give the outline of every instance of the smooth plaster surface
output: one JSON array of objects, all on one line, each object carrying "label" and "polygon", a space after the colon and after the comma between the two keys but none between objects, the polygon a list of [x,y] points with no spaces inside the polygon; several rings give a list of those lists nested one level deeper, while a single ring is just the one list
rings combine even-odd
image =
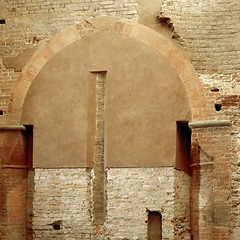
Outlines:
[{"label": "smooth plaster surface", "polygon": [[189,106],[184,86],[174,70],[168,64],[163,57],[142,42],[114,33],[97,33],[91,37],[79,40],[65,48],[48,62],[39,73],[28,91],[24,104],[22,118],[22,124],[34,124],[34,154],[33,159],[35,167],[79,167],[92,166],[93,156],[93,148],[95,133],[95,84],[96,74],[92,71],[107,71],[105,125],[105,160],[108,167],[125,167],[174,166],[176,151],[176,120],[188,120]]}]

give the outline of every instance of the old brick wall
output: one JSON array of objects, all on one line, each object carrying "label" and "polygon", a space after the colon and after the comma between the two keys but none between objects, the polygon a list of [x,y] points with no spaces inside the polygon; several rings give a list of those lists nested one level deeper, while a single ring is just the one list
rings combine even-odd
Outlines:
[{"label": "old brick wall", "polygon": [[[196,195],[192,195],[193,201],[201,199],[200,206],[203,211],[203,215],[198,215],[197,224],[204,224],[209,221],[212,223],[212,213],[205,218],[204,211],[216,211],[208,208],[213,204],[211,197],[213,189],[219,193],[220,199],[225,199],[230,208],[229,223],[231,240],[240,238],[240,205],[239,201],[240,143],[240,104],[240,60],[239,56],[240,48],[239,42],[240,38],[240,2],[236,0],[205,1],[165,0],[161,8],[156,3],[156,11],[162,11],[163,16],[170,17],[179,42],[186,51],[198,74],[204,88],[204,93],[208,103],[209,119],[228,119],[232,122],[232,126],[221,146],[217,146],[222,138],[223,131],[199,130],[193,134],[193,141],[197,140],[205,154],[200,154],[203,161],[209,154],[216,159],[224,159],[224,165],[219,165],[219,171],[214,170],[209,166],[204,165],[196,176],[196,182],[192,181],[192,192],[196,191]],[[30,0],[12,1],[0,0],[0,18],[1,22],[0,27],[0,124],[6,123],[7,110],[13,88],[23,66],[37,47],[44,41],[50,38],[60,31],[87,18],[103,14],[138,20],[138,0],[97,1],[77,0],[45,1]],[[130,211],[124,211],[120,214],[131,213],[137,220],[131,223],[132,229],[140,229],[139,237],[145,236],[147,215],[145,210],[146,206],[151,210],[164,210],[163,216],[169,216],[175,224],[165,219],[163,220],[165,237],[172,239],[173,235],[180,232],[182,222],[185,222],[182,239],[188,239],[188,217],[183,207],[187,206],[189,196],[182,193],[188,190],[189,181],[186,174],[167,169],[148,170],[144,169],[109,169],[108,174],[108,207],[109,211],[106,226],[106,234],[122,237],[131,237],[132,231],[121,218],[119,214],[123,206],[115,204],[126,201],[127,206],[136,206]],[[32,209],[34,213],[32,220],[34,224],[29,223],[29,229],[33,228],[37,240],[57,236],[61,239],[60,234],[64,234],[75,239],[75,233],[79,233],[80,239],[89,239],[89,234],[96,235],[96,231],[90,227],[91,213],[87,212],[91,207],[89,188],[91,174],[83,169],[59,170],[48,169],[44,170],[38,169],[35,174],[32,188],[33,192],[28,193],[34,198]],[[52,222],[63,219],[61,230],[53,230]],[[224,239],[224,234],[218,229],[211,228],[210,232],[219,238]],[[227,182],[217,177],[227,173],[229,178]],[[218,225],[224,226],[221,217],[217,217]],[[69,214],[73,214],[79,222],[69,218]],[[153,194],[146,200],[145,192]],[[86,229],[79,228],[83,220]],[[141,219],[141,229],[136,222]],[[181,179],[183,186],[177,181],[173,179]],[[159,195],[163,197],[161,201],[156,200]],[[163,186],[158,185],[160,181],[167,185]],[[68,202],[75,203],[75,209]],[[118,217],[121,224],[115,224]],[[73,186],[77,191],[69,191]],[[104,236],[105,231],[98,229]],[[216,110],[216,104],[222,109]],[[151,177],[151,184],[146,184]],[[212,140],[212,134],[217,141]],[[59,208],[64,211],[60,214]],[[225,152],[225,146],[229,147]],[[145,190],[140,193],[139,189]],[[182,216],[180,209],[184,212]]]},{"label": "old brick wall", "polygon": [[[34,50],[30,50],[39,45],[43,41],[52,37],[57,33],[72,25],[80,22],[85,19],[100,15],[106,15],[117,16],[123,18],[134,19],[138,19],[137,10],[138,4],[136,0],[130,0],[104,1],[100,0],[94,1],[84,0],[70,0],[44,1],[30,0],[12,1],[0,0],[0,20],[5,20],[5,24],[0,24],[0,89],[1,93],[0,100],[0,123],[4,123],[6,119],[7,110],[12,90],[20,71]],[[21,55],[17,58],[16,58],[19,54]]]},{"label": "old brick wall", "polygon": [[[28,193],[32,195],[32,209],[27,213],[32,216],[32,222],[29,226],[29,238],[38,239],[63,239],[63,236],[69,239],[91,239],[91,235],[93,235],[93,228],[91,220],[92,208],[91,196],[90,177],[91,173],[84,169],[36,169],[34,175],[32,184],[35,185],[31,188],[32,193]],[[60,224],[60,229],[54,229],[54,225]]]},{"label": "old brick wall", "polygon": [[170,17],[175,31],[179,36],[183,45],[187,51],[190,58],[197,71],[202,74],[228,74],[233,75],[239,67],[240,61],[238,57],[240,49],[239,44],[239,30],[240,28],[239,23],[240,19],[239,15],[240,7],[240,2],[236,0],[221,0],[208,2],[203,0],[187,2],[184,0],[170,1],[172,0],[165,0],[161,10],[164,16]]},{"label": "old brick wall", "polygon": [[[162,16],[169,17],[179,42],[186,51],[192,63],[197,71],[203,86],[208,105],[207,109],[210,119],[227,119],[231,121],[232,125],[230,130],[229,137],[224,143],[222,148],[218,148],[218,151],[223,151],[223,155],[228,155],[223,172],[225,175],[229,170],[229,185],[226,186],[223,179],[219,187],[224,186],[225,191],[228,191],[229,197],[226,201],[231,207],[230,226],[230,239],[237,239],[240,237],[239,224],[240,203],[239,198],[239,156],[240,102],[240,58],[239,60],[240,47],[239,43],[240,39],[240,2],[236,0],[200,1],[193,1],[187,2],[183,0],[172,1],[170,0],[165,0],[161,8]],[[209,179],[214,181],[214,175],[210,174],[210,167],[205,166],[207,172],[209,172],[209,176],[204,176],[201,181],[207,186]],[[214,151],[217,145],[211,145],[210,149],[204,151]],[[211,134],[204,140],[211,142]],[[207,196],[208,192],[204,188],[200,191],[205,191],[204,195]],[[223,135],[218,141],[224,141]],[[228,145],[229,149],[224,150]],[[213,156],[217,159],[219,157]]]},{"label": "old brick wall", "polygon": [[12,128],[8,129],[0,128],[0,187],[0,239],[17,239],[22,240],[26,239],[26,201],[27,171],[25,135],[21,129]]},{"label": "old brick wall", "polygon": [[[165,168],[155,169],[151,168],[147,169],[110,169],[108,172],[108,195],[107,197],[108,201],[107,208],[108,212],[106,226],[110,236],[110,239],[135,239],[145,239],[147,235],[147,210],[154,211],[160,211],[163,216],[163,237],[171,239],[173,238],[173,229],[174,227],[171,221],[174,216],[174,170],[171,168]],[[165,186],[167,182],[168,187]]]},{"label": "old brick wall", "polygon": [[231,200],[229,200],[231,193],[230,163],[233,157],[231,150],[232,150],[232,146],[225,143],[231,141],[230,128],[229,126],[209,126],[204,128],[192,128],[193,134],[192,133],[193,142],[193,152],[191,167],[192,171],[191,192],[191,207],[192,215],[191,213],[192,232],[194,239],[198,239],[198,235],[205,239],[231,239],[231,229],[236,233],[237,229],[232,229],[231,228]]},{"label": "old brick wall", "polygon": [[[36,169],[34,179],[33,207],[32,212],[32,227],[34,239],[47,239],[51,238],[60,239],[64,237],[71,239],[144,239],[147,237],[147,229],[148,225],[147,220],[148,210],[161,212],[163,219],[162,225],[163,227],[163,239],[189,239],[189,193],[189,178],[187,174],[170,168],[147,168],[143,169],[137,168],[116,168],[107,170],[107,181],[106,196],[107,200],[106,209],[106,221],[104,225],[96,226],[92,225],[93,211],[94,206],[93,187],[91,180],[94,172],[84,169]],[[60,226],[60,230],[53,230],[53,223],[59,222]],[[174,231],[176,235],[174,238]]]}]

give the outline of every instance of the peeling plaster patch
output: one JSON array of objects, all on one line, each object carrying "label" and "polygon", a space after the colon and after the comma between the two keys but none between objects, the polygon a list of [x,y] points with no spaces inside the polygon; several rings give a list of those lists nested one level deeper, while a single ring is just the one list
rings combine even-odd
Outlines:
[{"label": "peeling plaster patch", "polygon": [[25,49],[22,53],[19,54],[15,57],[4,57],[3,60],[3,64],[4,64],[6,68],[13,68],[15,72],[19,72],[22,71],[23,68],[27,62],[33,54],[35,50],[35,48],[27,48],[29,49]]}]

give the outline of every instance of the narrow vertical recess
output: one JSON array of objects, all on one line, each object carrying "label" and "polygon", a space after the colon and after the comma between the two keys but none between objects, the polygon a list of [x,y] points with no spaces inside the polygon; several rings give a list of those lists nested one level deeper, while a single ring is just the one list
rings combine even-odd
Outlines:
[{"label": "narrow vertical recess", "polygon": [[27,164],[28,168],[27,181],[27,238],[28,240],[32,240],[34,238],[33,223],[33,208],[34,188],[34,175],[35,173],[33,167],[33,125],[25,125],[26,130],[25,134],[27,147],[26,146],[27,154]]},{"label": "narrow vertical recess", "polygon": [[176,169],[180,170],[184,170],[185,172],[189,173],[190,156],[191,142],[191,130],[188,126],[188,122],[182,121],[178,121],[176,125],[176,161],[175,165]]},{"label": "narrow vertical recess", "polygon": [[160,212],[156,211],[148,211],[148,240],[161,240],[162,238],[162,216]]},{"label": "narrow vertical recess", "polygon": [[96,119],[94,148],[93,165],[94,176],[93,179],[93,193],[92,197],[93,203],[93,220],[94,224],[102,225],[105,221],[106,212],[105,179],[106,181],[105,173],[104,150],[105,114],[105,99],[106,77],[106,71],[100,71],[96,73]]}]

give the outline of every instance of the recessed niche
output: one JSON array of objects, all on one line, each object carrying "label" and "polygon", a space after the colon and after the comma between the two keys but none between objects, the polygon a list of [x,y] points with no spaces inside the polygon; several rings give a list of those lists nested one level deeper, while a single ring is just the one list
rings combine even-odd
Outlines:
[{"label": "recessed niche", "polygon": [[222,107],[222,104],[215,104],[215,109],[216,111],[220,111]]},{"label": "recessed niche", "polygon": [[161,240],[162,238],[162,214],[160,212],[156,211],[148,211],[148,221],[147,219],[148,227],[148,239],[155,240]]},{"label": "recessed niche", "polygon": [[3,110],[0,110],[0,115],[3,115]]},{"label": "recessed niche", "polygon": [[190,153],[191,149],[191,130],[188,125],[188,122],[186,121],[177,121],[176,136],[176,161],[175,165],[176,169],[181,170],[183,170],[189,173]]},{"label": "recessed niche", "polygon": [[53,230],[60,230],[61,228],[60,224],[55,224],[57,225],[53,225]]},{"label": "recessed niche", "polygon": [[61,225],[62,221],[60,220],[58,221],[56,221],[51,224],[54,231],[55,230],[60,230],[61,229]]},{"label": "recessed niche", "polygon": [[5,19],[0,19],[0,24],[6,24],[6,23]]},{"label": "recessed niche", "polygon": [[211,90],[209,91],[214,92],[219,92],[219,89],[215,87],[213,87],[209,89]]}]

